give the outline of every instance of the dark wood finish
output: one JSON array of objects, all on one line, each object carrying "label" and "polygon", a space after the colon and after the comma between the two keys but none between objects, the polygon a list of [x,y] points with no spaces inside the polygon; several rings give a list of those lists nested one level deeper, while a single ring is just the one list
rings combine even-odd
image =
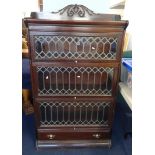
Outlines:
[{"label": "dark wood finish", "polygon": [[78,132],[78,130],[74,129],[76,130],[74,130],[71,132],[38,132],[38,140],[102,140],[109,139],[110,137],[110,133],[108,132],[91,132],[93,131],[89,132]]},{"label": "dark wood finish", "polygon": [[107,139],[109,140],[104,139],[106,140],[67,140],[69,141],[63,140],[40,140],[36,141],[36,146],[37,150],[44,149],[59,148],[72,148],[76,147],[75,148],[79,147],[81,148],[86,147],[90,148],[95,147],[106,147],[111,148],[111,140]]},{"label": "dark wood finish", "polygon": [[56,12],[48,13],[37,13],[33,12],[31,18],[25,18],[25,22],[28,28],[28,42],[30,54],[30,58],[32,86],[34,101],[34,105],[37,133],[37,140],[36,144],[37,148],[69,147],[104,146],[111,146],[111,131],[115,108],[118,83],[120,72],[121,57],[122,53],[124,36],[125,30],[128,24],[128,21],[122,21],[118,15],[96,14],[83,5],[70,5]]}]

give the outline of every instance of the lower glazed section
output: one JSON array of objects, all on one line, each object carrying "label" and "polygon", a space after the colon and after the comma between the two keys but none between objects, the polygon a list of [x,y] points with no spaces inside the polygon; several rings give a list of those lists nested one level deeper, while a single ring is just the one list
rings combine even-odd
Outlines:
[{"label": "lower glazed section", "polygon": [[108,140],[66,140],[68,141],[64,140],[54,140],[56,141],[50,140],[40,140],[36,141],[36,145],[37,149],[45,149],[56,148],[71,147],[106,147],[110,148],[111,146],[111,141],[110,139]]}]

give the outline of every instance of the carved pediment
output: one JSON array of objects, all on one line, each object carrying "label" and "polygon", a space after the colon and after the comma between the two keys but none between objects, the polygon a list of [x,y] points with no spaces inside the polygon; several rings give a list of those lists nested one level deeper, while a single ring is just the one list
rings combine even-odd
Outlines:
[{"label": "carved pediment", "polygon": [[82,5],[78,5],[77,4],[73,5],[69,5],[65,7],[57,12],[51,12],[55,14],[66,15],[69,17],[77,16],[81,17],[85,17],[87,15],[91,16],[96,14],[93,12],[93,11]]},{"label": "carved pediment", "polygon": [[66,6],[64,8],[56,12],[32,12],[31,14],[31,18],[41,19],[45,19],[56,20],[87,20],[100,21],[100,20],[104,21],[109,20],[107,21],[114,20],[120,20],[120,15],[104,14],[95,13],[91,10],[86,7],[87,6],[75,4],[73,5],[74,4]]}]

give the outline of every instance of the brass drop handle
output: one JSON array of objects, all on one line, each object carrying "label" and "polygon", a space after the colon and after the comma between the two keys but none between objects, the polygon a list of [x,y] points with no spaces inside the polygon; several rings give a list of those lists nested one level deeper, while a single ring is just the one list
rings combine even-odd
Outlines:
[{"label": "brass drop handle", "polygon": [[50,134],[46,136],[50,139],[54,139],[55,137],[55,135],[51,134]]},{"label": "brass drop handle", "polygon": [[93,134],[93,137],[98,138],[96,139],[100,138],[101,135],[99,134]]}]

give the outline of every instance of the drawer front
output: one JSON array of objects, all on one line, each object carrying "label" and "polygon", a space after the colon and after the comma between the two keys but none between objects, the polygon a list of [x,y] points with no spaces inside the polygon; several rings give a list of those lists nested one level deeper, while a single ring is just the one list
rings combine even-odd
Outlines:
[{"label": "drawer front", "polygon": [[110,34],[104,33],[88,33],[90,34],[84,33],[76,33],[74,36],[71,32],[68,36],[66,32],[63,36],[63,33],[59,34],[55,33],[45,33],[41,35],[38,34],[31,36],[32,48],[32,56],[34,61],[49,61],[68,60],[87,60],[96,61],[111,60],[115,60],[119,59],[119,54],[120,56],[122,34],[120,33],[114,33]]},{"label": "drawer front", "polygon": [[38,101],[35,106],[37,107],[37,112],[38,116],[37,117],[39,121],[38,122],[38,126],[42,128],[46,128],[67,127],[75,128],[76,127],[94,127],[98,128],[102,127],[106,129],[111,128],[111,124],[113,117],[114,106],[112,102],[113,101],[103,101],[87,100],[89,101],[77,100],[79,101],[74,100],[66,101],[65,98],[63,102],[63,100],[43,101]]},{"label": "drawer front", "polygon": [[110,133],[106,132],[38,132],[38,140],[97,140],[108,139],[110,137]]},{"label": "drawer front", "polygon": [[34,70],[35,75],[35,79],[34,81],[36,89],[36,94],[39,96],[91,96],[112,96],[113,85],[114,86],[116,82],[116,75],[114,74],[115,70],[115,67],[67,67],[63,67],[63,64],[59,64],[60,67],[48,66],[50,67],[39,66],[35,67],[35,72]]}]

